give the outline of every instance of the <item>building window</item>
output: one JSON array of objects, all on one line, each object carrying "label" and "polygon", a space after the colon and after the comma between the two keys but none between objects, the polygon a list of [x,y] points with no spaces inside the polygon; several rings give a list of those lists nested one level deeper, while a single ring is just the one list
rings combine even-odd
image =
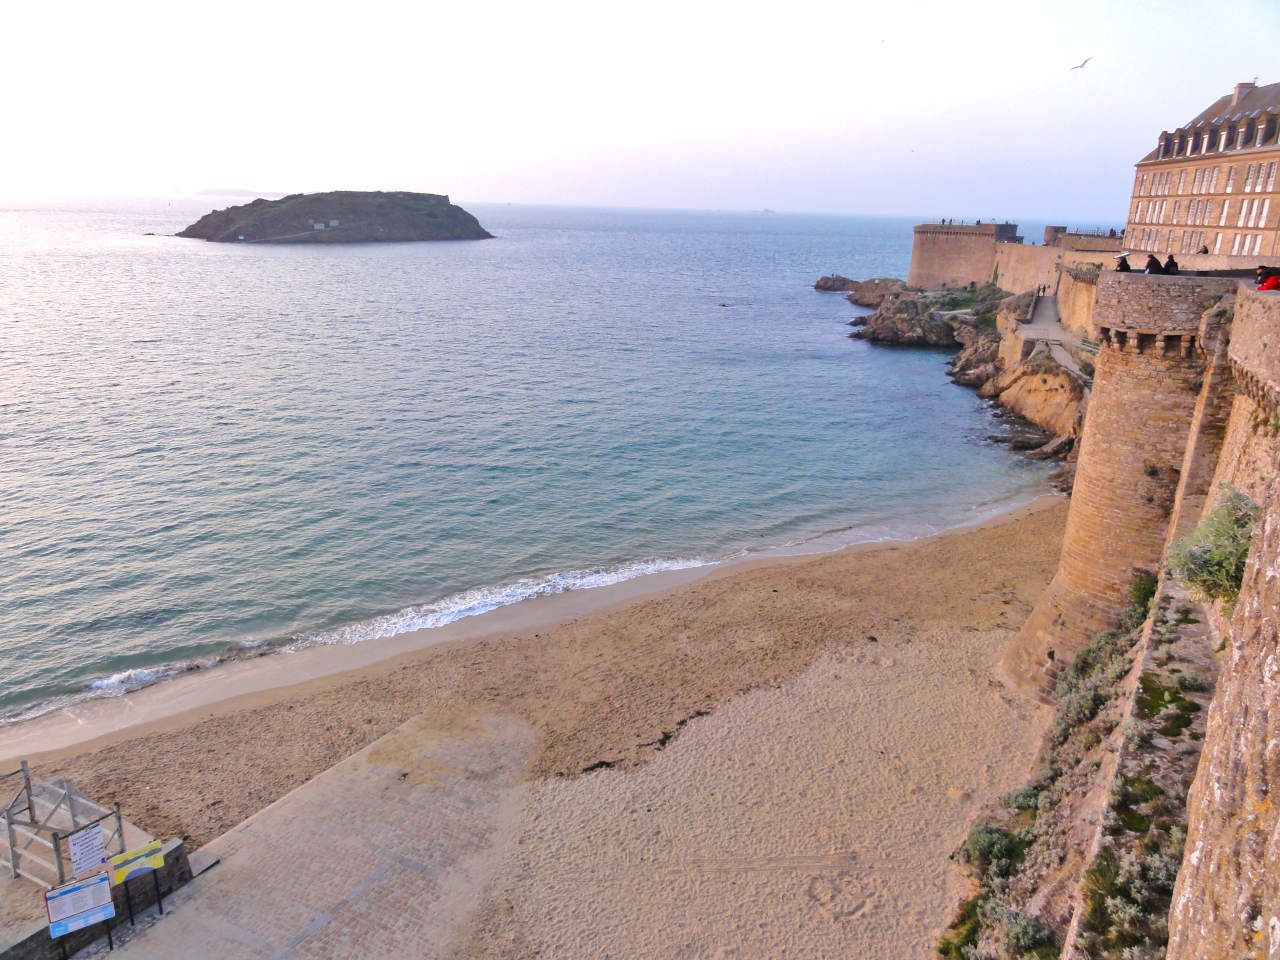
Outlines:
[{"label": "building window", "polygon": [[1217,232],[1215,239],[1215,243],[1213,248],[1213,252],[1216,256],[1220,253],[1222,242],[1222,232]]},{"label": "building window", "polygon": [[1233,192],[1236,169],[1234,165],[1227,167],[1227,172],[1225,188],[1225,192],[1229,193]]},{"label": "building window", "polygon": [[1260,204],[1259,199],[1250,200],[1250,207],[1247,226],[1251,228],[1255,227]]},{"label": "building window", "polygon": [[1244,227],[1250,206],[1250,201],[1246,200],[1242,200],[1240,206],[1239,213],[1237,217],[1237,227]]},{"label": "building window", "polygon": [[1216,193],[1218,186],[1220,169],[1216,167],[1213,168],[1210,186],[1207,192]]},{"label": "building window", "polygon": [[1240,254],[1240,244],[1242,235],[1236,234],[1233,239],[1231,255],[1235,256]]},{"label": "building window", "polygon": [[1218,226],[1225,226],[1228,216],[1230,204],[1230,200],[1225,200],[1223,203],[1219,219]]},{"label": "building window", "polygon": [[1256,256],[1260,254],[1263,237],[1263,234],[1257,234],[1254,239],[1254,243],[1253,254]]},{"label": "building window", "polygon": [[1193,176],[1192,193],[1195,194],[1200,193],[1204,170],[1197,168]]},{"label": "building window", "polygon": [[1172,214],[1170,222],[1175,224],[1178,220],[1180,201],[1175,200],[1172,210]]},{"label": "building window", "polygon": [[1242,192],[1252,192],[1254,178],[1255,164],[1250,163],[1247,166],[1242,188]]},{"label": "building window", "polygon": [[1270,198],[1266,198],[1262,203],[1261,213],[1258,218],[1258,226],[1261,228],[1265,228],[1267,219],[1269,215]]},{"label": "building window", "polygon": [[1275,187],[1275,183],[1277,171],[1277,163],[1275,162],[1270,164],[1265,188],[1266,192],[1273,192]]},{"label": "building window", "polygon": [[1180,195],[1184,194],[1184,189],[1187,171],[1184,169],[1180,171],[1177,186],[1177,194]]}]

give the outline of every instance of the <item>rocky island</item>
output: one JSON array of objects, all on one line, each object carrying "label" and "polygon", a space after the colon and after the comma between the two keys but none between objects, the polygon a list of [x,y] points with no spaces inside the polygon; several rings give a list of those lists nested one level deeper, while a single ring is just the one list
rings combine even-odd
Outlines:
[{"label": "rocky island", "polygon": [[289,195],[277,200],[261,199],[208,214],[175,235],[219,242],[335,243],[486,239],[492,237],[470,213],[451,203],[448,196],[401,191],[393,192],[336,191],[323,193]]}]

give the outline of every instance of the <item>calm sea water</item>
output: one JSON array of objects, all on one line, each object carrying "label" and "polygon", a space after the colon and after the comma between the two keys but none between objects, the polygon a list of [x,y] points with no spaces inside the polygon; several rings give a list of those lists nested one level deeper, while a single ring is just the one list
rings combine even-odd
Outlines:
[{"label": "calm sea water", "polygon": [[498,238],[480,242],[311,247],[218,245],[166,236],[226,199],[184,198],[0,210],[0,714],[12,719],[86,695],[121,694],[183,665],[249,646],[347,642],[443,623],[535,595],[614,582],[646,571],[702,564],[784,543],[843,542],[918,535],[983,517],[1037,489],[1045,470],[982,439],[992,429],[986,405],[945,378],[943,352],[881,348],[848,339],[849,303],[810,289],[818,274],[906,275],[912,222],[900,219],[467,205]]}]

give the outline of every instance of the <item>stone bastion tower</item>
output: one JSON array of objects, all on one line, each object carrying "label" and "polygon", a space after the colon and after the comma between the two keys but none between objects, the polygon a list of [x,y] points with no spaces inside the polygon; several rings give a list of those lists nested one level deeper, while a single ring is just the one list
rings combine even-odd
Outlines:
[{"label": "stone bastion tower", "polygon": [[1044,686],[1094,634],[1114,626],[1130,601],[1130,586],[1142,572],[1155,573],[1168,537],[1177,523],[1173,507],[1183,493],[1194,499],[1207,495],[1213,467],[1183,474],[1188,445],[1198,443],[1197,420],[1220,441],[1224,413],[1221,345],[1229,311],[1211,309],[1236,287],[1234,279],[1109,273],[1099,276],[1092,319],[1099,350],[1058,571],[1003,659],[1006,677],[1021,686]]}]

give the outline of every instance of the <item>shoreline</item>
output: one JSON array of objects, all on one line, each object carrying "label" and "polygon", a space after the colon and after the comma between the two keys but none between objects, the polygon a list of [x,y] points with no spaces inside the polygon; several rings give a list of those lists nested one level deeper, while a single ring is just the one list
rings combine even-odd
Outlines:
[{"label": "shoreline", "polygon": [[[126,817],[154,835],[186,837],[193,847],[207,842],[410,720],[428,736],[453,736],[494,715],[513,718],[536,731],[536,745],[522,775],[527,782],[576,777],[599,769],[636,770],[646,765],[695,722],[747,693],[787,684],[828,651],[877,650],[888,661],[913,642],[941,650],[980,634],[990,635],[993,655],[1011,639],[1055,570],[1067,506],[1062,497],[1049,496],[981,525],[909,543],[864,545],[829,554],[766,559],[716,569],[689,583],[636,594],[602,609],[539,626],[438,643],[341,673],[309,678],[294,674],[287,685],[224,697],[199,708],[175,703],[169,713],[103,733],[76,722],[62,724],[61,743],[33,725],[24,733],[37,776],[66,778],[101,802],[121,802]],[[975,689],[1004,690],[993,677],[970,668]],[[885,703],[890,714],[905,707]]]},{"label": "shoreline", "polygon": [[[511,960],[539,953],[570,958],[622,955],[640,943],[646,956],[687,953],[681,918],[697,913],[701,956],[737,942],[748,956],[774,956],[802,943],[807,955],[927,956],[966,883],[948,860],[986,801],[1026,780],[1049,714],[1042,705],[998,683],[995,665],[1055,571],[1068,507],[1061,497],[1047,497],[984,524],[908,543],[866,545],[824,555],[771,558],[716,569],[691,582],[644,594],[554,625],[435,645],[360,669],[232,700],[37,759],[33,772],[43,778],[64,777],[154,835],[180,838],[221,857],[224,866],[184,894],[197,927],[156,927],[158,957],[168,936],[186,943],[195,929],[253,933],[277,946],[325,934],[283,919],[260,890],[288,863],[307,905],[297,923],[333,907],[332,865],[309,854],[309,837],[344,830],[351,796],[371,823],[412,814],[414,902],[453,911],[432,940],[450,960]],[[391,853],[361,844],[364,867],[342,881],[366,901],[380,901],[382,888],[361,883]],[[491,824],[455,795],[492,781],[503,818]],[[484,875],[461,874],[448,865],[483,849]]]},{"label": "shoreline", "polygon": [[610,610],[636,600],[658,596],[702,579],[752,569],[760,565],[919,543],[1005,521],[1058,499],[1053,493],[1029,491],[995,507],[996,513],[914,538],[896,538],[831,544],[857,527],[765,548],[744,555],[648,573],[599,587],[569,589],[554,594],[530,597],[439,626],[425,627],[348,643],[322,643],[294,648],[287,643],[255,653],[249,647],[244,656],[228,656],[203,667],[196,660],[131,691],[115,695],[88,695],[23,719],[0,724],[0,770],[24,758],[46,758],[115,741],[152,728],[165,729],[235,710],[274,702],[300,686],[339,679],[440,645],[472,641],[507,633],[548,628],[565,621]]}]

